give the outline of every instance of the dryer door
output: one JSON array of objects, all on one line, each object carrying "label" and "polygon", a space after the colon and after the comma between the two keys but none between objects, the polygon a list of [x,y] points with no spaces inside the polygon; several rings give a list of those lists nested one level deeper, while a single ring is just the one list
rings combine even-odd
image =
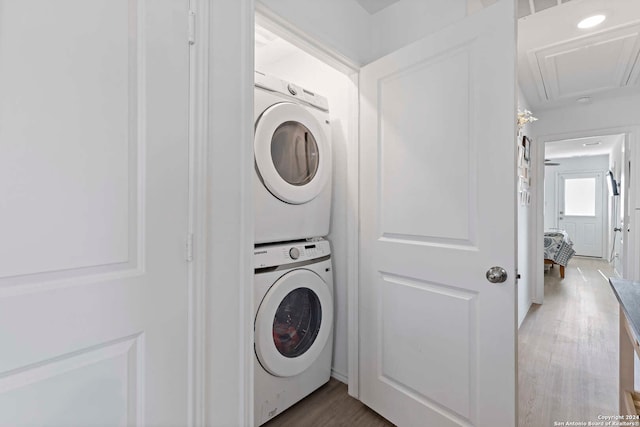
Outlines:
[{"label": "dryer door", "polygon": [[306,203],[316,197],[323,189],[331,172],[331,158],[330,145],[322,127],[316,118],[303,106],[288,102],[283,102],[271,106],[258,118],[255,130],[254,149],[257,168],[264,184],[271,193],[282,201],[292,204]]},{"label": "dryer door", "polygon": [[317,274],[305,269],[296,269],[279,278],[271,287],[263,299],[257,311],[255,322],[255,346],[258,359],[263,368],[273,375],[283,377],[293,376],[301,373],[312,365],[325,347],[330,336],[333,319],[333,303],[331,293],[327,285]]}]

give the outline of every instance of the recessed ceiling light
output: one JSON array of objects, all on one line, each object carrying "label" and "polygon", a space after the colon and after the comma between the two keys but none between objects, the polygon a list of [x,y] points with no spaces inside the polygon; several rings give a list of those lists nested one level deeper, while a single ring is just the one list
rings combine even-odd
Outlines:
[{"label": "recessed ceiling light", "polygon": [[594,27],[602,23],[606,18],[606,16],[601,14],[597,14],[599,15],[594,15],[586,18],[579,22],[577,26],[578,28],[582,29],[586,29]]}]

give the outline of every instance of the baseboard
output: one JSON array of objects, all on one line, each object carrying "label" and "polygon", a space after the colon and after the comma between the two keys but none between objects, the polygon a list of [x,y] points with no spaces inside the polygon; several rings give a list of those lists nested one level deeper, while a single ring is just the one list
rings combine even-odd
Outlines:
[{"label": "baseboard", "polygon": [[623,278],[622,274],[616,269],[614,267],[614,272],[617,277],[619,278]]},{"label": "baseboard", "polygon": [[331,369],[331,377],[332,377],[339,381],[343,383],[348,384],[348,377],[345,375],[336,371],[333,369]]}]

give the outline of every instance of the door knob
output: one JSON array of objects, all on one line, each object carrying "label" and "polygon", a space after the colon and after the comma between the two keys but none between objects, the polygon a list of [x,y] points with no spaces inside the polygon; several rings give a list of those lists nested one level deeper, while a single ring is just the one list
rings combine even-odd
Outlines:
[{"label": "door knob", "polygon": [[489,269],[486,273],[486,277],[489,282],[494,283],[502,283],[506,281],[508,276],[507,271],[503,268],[498,266],[494,266]]}]

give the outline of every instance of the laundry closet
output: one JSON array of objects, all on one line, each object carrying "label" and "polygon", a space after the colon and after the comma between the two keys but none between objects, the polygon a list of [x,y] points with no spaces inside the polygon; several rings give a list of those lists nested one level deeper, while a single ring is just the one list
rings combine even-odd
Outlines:
[{"label": "laundry closet", "polygon": [[[321,178],[322,168],[330,167],[330,175],[324,192],[319,190],[295,200],[284,205],[280,200],[267,202],[276,204],[273,210],[259,201],[256,207],[256,263],[262,257],[266,257],[265,250],[295,251],[295,261],[302,259],[307,252],[318,251],[316,259],[325,256],[330,259],[325,271],[321,273],[330,275],[333,283],[333,293],[328,303],[333,311],[331,330],[332,349],[330,367],[332,376],[346,383],[348,370],[347,351],[347,279],[348,273],[347,234],[347,153],[349,144],[356,145],[353,119],[357,89],[351,78],[262,26],[257,24],[255,35],[255,75],[256,133],[255,138],[256,170],[260,177],[255,182],[257,196],[272,200],[278,189],[270,189],[270,195],[262,187],[269,185],[259,162],[260,144],[275,147],[277,134],[271,143],[269,134],[262,134],[265,125],[271,133],[283,121],[283,126],[292,127],[292,120],[307,121],[301,125],[306,146],[291,150],[286,156],[299,156],[294,151],[305,151],[302,159],[283,159],[282,164],[293,163],[297,175],[306,176],[290,190],[305,191],[304,187]],[[256,425],[271,418],[270,412],[280,413],[277,402],[273,402],[275,391],[283,393],[290,400],[298,400],[305,396],[291,397],[286,394],[304,393],[292,390],[292,385],[283,384],[284,391],[278,390],[278,379],[263,372],[268,362],[260,351],[255,369],[257,399],[255,403]],[[329,377],[319,376],[323,379],[292,378],[304,386],[305,393],[326,381]],[[263,124],[274,111],[268,108],[279,104],[293,110],[281,112],[272,127]],[[325,237],[328,242],[293,242],[274,246],[273,243],[313,237]],[[273,152],[277,148],[272,148],[267,164],[275,164],[286,154]],[[323,209],[330,204],[330,227],[323,227],[325,219]],[[272,232],[271,227],[278,229],[278,219],[285,222],[280,226],[284,231]],[[305,220],[293,218],[303,209]],[[290,171],[279,171],[280,175],[292,175]],[[330,246],[330,251],[320,249],[320,245]],[[256,331],[256,349],[261,344]],[[262,295],[257,295],[256,303],[262,299]],[[319,322],[327,322],[323,315]],[[322,314],[329,312],[325,306]],[[256,273],[256,280],[263,278]],[[305,170],[299,171],[301,163]],[[309,345],[311,351],[316,343]],[[302,341],[294,346],[303,346]],[[284,366],[288,361],[282,358]]]}]

